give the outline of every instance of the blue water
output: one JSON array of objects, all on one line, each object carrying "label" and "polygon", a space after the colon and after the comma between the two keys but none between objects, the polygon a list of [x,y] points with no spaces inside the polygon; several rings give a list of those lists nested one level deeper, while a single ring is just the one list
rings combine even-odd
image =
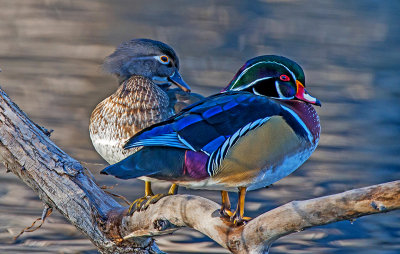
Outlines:
[{"label": "blue water", "polygon": [[[94,173],[100,184],[119,185],[113,190],[133,200],[141,195],[143,184],[139,181],[123,181],[97,174],[106,165],[91,147],[88,135],[88,117],[96,104],[117,88],[116,81],[101,70],[101,61],[121,42],[132,38],[145,37],[163,41],[174,47],[181,59],[181,74],[194,91],[207,95],[217,92],[228,83],[245,60],[261,54],[281,54],[297,61],[305,69],[307,90],[322,102],[323,106],[317,109],[321,119],[322,133],[319,148],[298,171],[268,188],[247,193],[246,214],[253,217],[287,202],[337,193],[354,188],[400,179],[400,88],[398,75],[400,70],[400,1],[281,1],[275,0],[253,1],[176,1],[112,1],[2,0],[0,4],[0,84],[26,113],[39,124],[54,130],[52,138],[62,149],[83,162]],[[15,177],[0,169],[0,252],[5,253],[95,253],[93,246],[57,213],[51,216],[42,229],[22,236],[16,243],[12,243],[12,237],[39,216],[43,207],[36,195]],[[269,253],[345,253],[392,254],[400,252],[400,212],[391,213],[360,218],[353,222],[345,221],[310,229],[281,238],[272,245]],[[170,253],[223,253],[227,252],[199,233],[185,229],[168,236],[157,238],[160,248]],[[219,202],[219,193],[210,191],[193,191],[181,189],[181,193],[190,193],[207,197]],[[158,191],[164,191],[166,187],[160,186]]]}]

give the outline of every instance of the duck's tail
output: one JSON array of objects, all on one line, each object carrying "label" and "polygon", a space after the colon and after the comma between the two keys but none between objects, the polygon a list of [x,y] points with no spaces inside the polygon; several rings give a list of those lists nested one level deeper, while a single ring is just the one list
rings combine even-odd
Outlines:
[{"label": "duck's tail", "polygon": [[117,163],[107,167],[100,172],[102,174],[112,175],[118,178],[125,179],[135,178],[143,176],[150,176],[155,175],[172,177],[180,175],[183,168],[185,150],[173,148],[149,147],[145,147]]}]

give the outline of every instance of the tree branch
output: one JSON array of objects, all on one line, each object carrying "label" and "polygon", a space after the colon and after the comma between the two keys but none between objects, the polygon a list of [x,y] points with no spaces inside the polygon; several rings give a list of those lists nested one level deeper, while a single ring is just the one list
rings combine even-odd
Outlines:
[{"label": "tree branch", "polygon": [[90,172],[60,149],[49,138],[45,130],[30,120],[10,99],[0,88],[0,158],[7,168],[33,189],[46,204],[56,209],[91,240],[102,253],[156,253],[160,252],[150,236],[170,233],[184,226],[193,228],[207,235],[223,247],[235,253],[264,253],[275,240],[285,235],[311,227],[342,220],[349,220],[366,215],[391,211],[400,208],[400,181],[392,182],[348,191],[343,193],[302,201],[294,201],[264,213],[243,226],[235,227],[230,222],[219,217],[219,204],[201,197],[188,195],[178,195],[165,197],[142,212],[136,212],[131,216],[127,216],[127,210],[99,188]]}]

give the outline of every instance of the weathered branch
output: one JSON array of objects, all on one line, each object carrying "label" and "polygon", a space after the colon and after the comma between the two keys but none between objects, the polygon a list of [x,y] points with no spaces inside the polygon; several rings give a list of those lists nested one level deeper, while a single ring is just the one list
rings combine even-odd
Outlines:
[{"label": "weathered branch", "polygon": [[392,182],[349,191],[339,194],[302,201],[294,201],[262,214],[244,226],[234,227],[231,223],[220,218],[218,212],[219,204],[199,196],[179,195],[166,197],[142,212],[137,212],[130,216],[126,216],[126,208],[120,205],[97,186],[93,177],[80,163],[66,154],[51,141],[42,128],[31,121],[9,98],[0,88],[0,158],[9,170],[13,172],[35,191],[45,203],[61,212],[69,221],[84,233],[97,247],[102,253],[128,253],[139,251],[146,253],[155,253],[160,252],[150,236],[169,233],[186,226],[196,229],[213,239],[219,244],[235,253],[263,253],[268,249],[272,242],[282,236],[308,228],[341,220],[349,220],[365,215],[386,212],[400,208],[400,181]]},{"label": "weathered branch", "polygon": [[133,242],[126,242],[116,245],[112,237],[106,229],[108,212],[124,208],[102,191],[97,185],[92,175],[79,162],[72,158],[55,145],[49,138],[43,128],[32,122],[10,99],[3,90],[0,90],[0,157],[7,169],[15,174],[38,194],[41,199],[48,205],[58,210],[68,220],[85,234],[96,246],[103,253],[131,253],[136,249],[144,249],[149,252],[157,249],[150,238],[144,239],[137,239]]}]

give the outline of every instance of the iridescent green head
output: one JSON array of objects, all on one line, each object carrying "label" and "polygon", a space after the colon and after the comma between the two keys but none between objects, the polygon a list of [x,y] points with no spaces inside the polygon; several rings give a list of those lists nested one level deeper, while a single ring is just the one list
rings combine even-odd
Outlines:
[{"label": "iridescent green head", "polygon": [[301,67],[295,62],[285,57],[273,55],[265,55],[263,56],[259,56],[249,60],[242,66],[228,86],[224,91],[247,91],[256,94],[284,100],[298,99],[316,105],[320,105],[320,102],[315,98],[309,95],[305,89],[305,76]]}]

